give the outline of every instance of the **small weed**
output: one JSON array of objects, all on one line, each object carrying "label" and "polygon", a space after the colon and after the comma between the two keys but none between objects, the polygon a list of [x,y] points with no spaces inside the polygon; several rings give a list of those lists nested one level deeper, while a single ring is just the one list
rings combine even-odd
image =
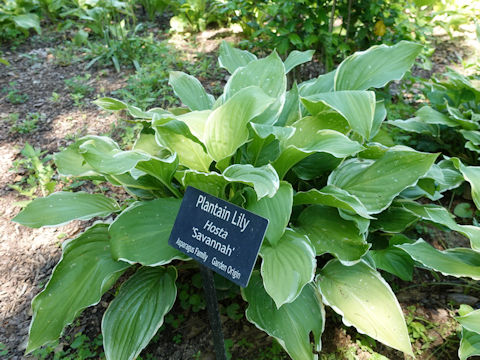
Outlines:
[{"label": "small weed", "polygon": [[224,343],[226,355],[227,360],[231,360],[232,358],[231,350],[233,346],[233,340],[231,339],[225,339]]},{"label": "small weed", "polygon": [[18,174],[20,180],[9,186],[21,194],[33,199],[38,188],[40,188],[43,196],[45,196],[53,192],[55,189],[56,182],[52,180],[54,173],[52,166],[52,157],[39,150],[34,148],[27,142],[21,152],[22,158],[14,161],[13,166],[10,170]]},{"label": "small weed", "polygon": [[172,339],[173,342],[178,345],[182,343],[183,337],[182,339],[182,334],[175,334]]},{"label": "small weed", "polygon": [[72,78],[68,79],[64,81],[68,89],[71,93],[70,96],[74,102],[76,106],[81,107],[83,104],[82,100],[88,95],[93,92],[94,88],[90,86],[89,81],[91,75],[87,73],[83,76],[76,76]]},{"label": "small weed", "polygon": [[9,351],[5,344],[4,344],[0,342],[0,356],[4,356],[8,355]]},{"label": "small weed", "polygon": [[38,126],[38,122],[45,120],[45,114],[34,112],[36,113],[28,113],[24,119],[20,120],[20,117],[18,113],[13,113],[9,115],[8,121],[10,124],[10,132],[13,133],[23,134],[27,134],[31,133],[36,130]]},{"label": "small weed", "polygon": [[10,103],[15,105],[22,104],[29,100],[29,96],[26,94],[21,93],[17,88],[16,90],[17,83],[15,82],[10,82],[8,87],[3,88],[2,92],[6,92],[7,93],[6,98],[6,100]]},{"label": "small weed", "polygon": [[56,103],[59,102],[60,98],[60,95],[58,93],[54,92],[52,92],[51,97],[49,99],[52,103]]},{"label": "small weed", "polygon": [[174,329],[178,329],[181,324],[185,319],[185,315],[181,314],[177,317],[176,317],[171,313],[170,313],[165,316],[165,323],[171,325]]}]

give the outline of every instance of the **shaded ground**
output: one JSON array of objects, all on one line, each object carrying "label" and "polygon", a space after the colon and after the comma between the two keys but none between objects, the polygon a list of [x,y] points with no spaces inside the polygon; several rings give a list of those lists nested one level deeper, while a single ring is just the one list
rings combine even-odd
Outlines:
[{"label": "shaded ground", "polygon": [[[106,95],[126,85],[126,73],[118,74],[111,70],[93,70],[85,72],[83,62],[62,66],[63,60],[55,57],[54,47],[61,43],[61,39],[44,42],[35,39],[13,52],[5,50],[4,54],[11,64],[8,68],[0,67],[0,90],[7,89],[0,94],[0,341],[9,351],[5,359],[29,359],[23,356],[31,317],[30,303],[32,299],[44,286],[60,256],[60,245],[63,240],[74,237],[86,226],[78,221],[59,228],[30,229],[11,222],[11,218],[21,209],[15,203],[26,199],[7,186],[19,180],[20,175],[10,170],[26,142],[52,153],[64,147],[77,135],[110,133],[119,119],[98,109],[90,102],[101,93]],[[423,350],[420,359],[455,359],[458,340],[452,314],[453,304],[465,303],[478,304],[478,290],[467,294],[459,290],[456,280],[442,278],[444,286],[428,286],[433,281],[429,273],[418,271],[413,284],[393,282],[407,318],[424,325],[426,331],[416,339],[415,348],[419,351],[426,345],[429,350]],[[178,299],[165,325],[141,356],[148,358],[174,360],[195,359],[214,359],[207,316],[201,305],[184,305]],[[220,302],[225,310],[235,303],[233,312],[224,311],[222,318],[225,333],[233,359],[287,359],[268,336],[243,319],[236,319],[235,314],[243,314],[243,302],[231,294]],[[404,359],[403,355],[379,344],[375,347],[365,338],[343,328],[337,315],[328,312],[327,328],[323,338],[325,357],[330,359],[371,358],[369,347],[391,359]],[[84,332],[93,340],[100,332],[101,317],[112,295],[111,291],[105,295],[100,304],[88,310],[68,329],[57,347],[57,352],[66,351],[74,338]],[[195,57],[195,50],[215,52],[220,40],[233,35],[220,32],[206,32],[199,37],[200,45],[194,46],[181,38],[173,40],[192,61]],[[469,55],[468,47],[454,47],[450,45],[440,46],[432,58],[435,73],[442,70],[460,55]],[[91,75],[85,83],[94,90],[84,96],[79,107],[71,97],[72,92],[64,81],[78,75],[83,77],[87,73]],[[25,134],[11,131],[12,123],[11,114],[17,114],[21,120],[33,112],[43,114],[37,124],[37,128]],[[19,104],[13,104],[7,100],[8,90],[14,87],[21,94],[28,95],[28,100]],[[318,75],[321,67],[316,63],[304,67],[301,73],[304,78]],[[190,279],[196,272],[191,270],[179,275]],[[194,294],[201,295],[201,289],[194,289]],[[59,181],[57,188],[65,185]]]}]

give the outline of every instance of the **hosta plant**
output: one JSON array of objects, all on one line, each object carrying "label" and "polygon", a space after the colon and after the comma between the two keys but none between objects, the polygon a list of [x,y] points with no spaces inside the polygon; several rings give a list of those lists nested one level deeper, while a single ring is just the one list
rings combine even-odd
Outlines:
[{"label": "hosta plant", "polygon": [[448,71],[440,77],[435,77],[430,81],[424,83],[423,91],[430,104],[422,107],[415,113],[415,117],[405,120],[400,119],[391,121],[389,123],[413,135],[412,141],[417,143],[417,149],[429,147],[435,151],[439,151],[450,156],[457,156],[470,165],[477,165],[480,154],[480,89],[477,76],[465,76],[449,68]]},{"label": "hosta plant", "polygon": [[[325,322],[325,305],[341,315],[345,324],[391,347],[413,355],[402,311],[394,293],[379,271],[389,272],[404,280],[411,280],[414,264],[454,276],[480,279],[480,227],[457,224],[447,210],[437,205],[426,205],[416,199],[433,187],[440,193],[458,186],[465,180],[471,182],[473,198],[479,199],[478,169],[465,166],[456,159],[437,161],[438,154],[420,152],[408,147],[384,145],[383,121],[387,115],[383,103],[376,100],[375,89],[403,76],[421,50],[419,45],[402,41],[394,46],[378,46],[346,58],[335,71],[287,88],[286,74],[297,65],[310,60],[313,53],[293,51],[283,63],[276,51],[262,59],[223,43],[220,49],[219,64],[231,73],[222,95],[215,100],[196,78],[181,72],[170,73],[170,85],[185,107],[173,109],[156,108],[146,111],[111,98],[97,99],[98,106],[111,111],[125,111],[144,125],[132,150],[123,150],[110,137],[86,135],[55,156],[58,173],[65,176],[100,179],[122,187],[131,195],[131,200],[121,204],[102,194],[58,192],[44,198],[36,199],[13,219],[17,222],[30,227],[56,226],[75,219],[114,218],[94,225],[77,238],[64,243],[62,257],[45,288],[32,302],[33,314],[27,353],[59,337],[63,329],[86,307],[97,303],[127,269],[132,275],[122,285],[104,315],[102,327],[106,359],[134,359],[155,334],[175,301],[177,270],[188,258],[169,246],[167,242],[186,187],[192,186],[241,206],[268,219],[269,224],[260,253],[261,260],[242,296],[248,304],[246,318],[277,340],[293,360],[318,359]],[[421,239],[414,242],[401,233],[417,221],[428,221],[461,233],[470,239],[472,247],[439,251]]]}]

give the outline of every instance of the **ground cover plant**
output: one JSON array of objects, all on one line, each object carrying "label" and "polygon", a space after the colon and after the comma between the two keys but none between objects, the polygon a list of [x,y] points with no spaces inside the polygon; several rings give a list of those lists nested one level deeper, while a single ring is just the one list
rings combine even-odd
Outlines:
[{"label": "ground cover plant", "polygon": [[[457,158],[441,159],[438,154],[417,151],[408,147],[382,143],[386,111],[382,102],[376,100],[375,89],[400,78],[410,68],[422,48],[419,44],[403,42],[391,47],[379,46],[348,57],[332,72],[287,88],[286,74],[296,66],[311,59],[312,52],[292,52],[284,62],[275,51],[262,59],[222,43],[218,63],[232,74],[218,99],[207,93],[199,81],[183,72],[171,72],[169,82],[185,108],[143,110],[113,98],[100,98],[96,103],[107,110],[127,112],[144,127],[132,150],[123,150],[110,138],[103,136],[84,136],[54,157],[60,175],[82,178],[101,179],[126,189],[132,198],[120,203],[101,194],[58,192],[30,203],[13,221],[32,227],[60,225],[75,219],[115,216],[115,220],[99,222],[75,239],[65,242],[62,257],[45,288],[33,301],[33,317],[27,351],[31,351],[59,337],[63,329],[85,308],[96,303],[124,272],[129,275],[105,313],[102,324],[103,342],[107,359],[130,359],[139,354],[162,324],[176,297],[176,268],[188,263],[186,257],[168,246],[167,242],[185,187],[193,186],[269,218],[270,223],[260,254],[262,262],[242,294],[248,305],[246,319],[276,339],[292,359],[315,359],[321,349],[321,337],[325,324],[325,306],[329,307],[360,332],[409,355],[413,355],[404,317],[394,293],[379,270],[410,280],[415,265],[453,276],[478,279],[479,227],[457,224],[446,209],[437,205],[427,205],[419,198],[433,187],[440,195],[466,182],[471,184],[473,200],[479,205],[477,167],[466,166]],[[460,233],[470,239],[471,247],[439,251],[421,239],[410,239],[401,233],[419,221],[433,223]],[[477,329],[465,320],[461,352],[462,359],[478,350],[478,345],[470,341]]]}]

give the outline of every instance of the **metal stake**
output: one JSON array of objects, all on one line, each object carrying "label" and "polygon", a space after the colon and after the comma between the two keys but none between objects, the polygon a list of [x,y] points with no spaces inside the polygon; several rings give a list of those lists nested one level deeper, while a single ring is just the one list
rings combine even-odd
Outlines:
[{"label": "metal stake", "polygon": [[199,264],[200,269],[202,276],[208,314],[211,327],[213,335],[215,352],[216,356],[216,360],[227,360],[225,349],[224,340],[221,321],[219,313],[218,303],[217,299],[213,273],[210,269]]}]

